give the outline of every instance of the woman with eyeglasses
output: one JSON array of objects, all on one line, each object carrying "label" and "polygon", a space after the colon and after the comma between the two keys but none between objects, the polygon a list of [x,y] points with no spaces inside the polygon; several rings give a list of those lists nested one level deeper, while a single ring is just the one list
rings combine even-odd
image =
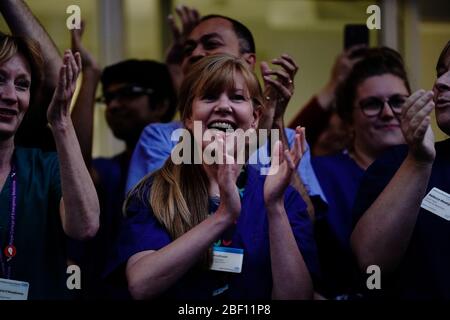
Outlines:
[{"label": "woman with eyeglasses", "polygon": [[434,109],[438,126],[445,134],[450,135],[450,40],[441,53],[436,66],[437,77],[432,91],[420,90],[412,94],[405,103],[400,115],[402,131],[405,137],[406,145],[398,146],[378,159],[367,171],[362,181],[359,193],[355,203],[354,214],[357,221],[351,237],[351,243],[360,267],[363,271],[370,265],[378,265],[381,271],[381,290],[375,292],[381,297],[403,299],[429,299],[450,300],[450,139],[435,143],[433,132],[430,125],[431,113]]},{"label": "woman with eyeglasses", "polygon": [[378,156],[382,154],[389,147],[404,143],[403,137],[398,116],[404,103],[410,92],[408,80],[402,59],[398,53],[391,49],[385,47],[364,49],[358,53],[360,60],[355,64],[344,83],[337,89],[336,96],[337,112],[347,126],[351,135],[351,144],[348,150],[334,155],[313,158],[311,162],[328,201],[328,208],[319,209],[316,225],[316,235],[321,263],[324,287],[319,290],[325,297],[335,299],[353,299],[358,292],[354,286],[357,274],[355,265],[352,261],[349,241],[352,228],[352,208],[359,184],[364,172]]},{"label": "woman with eyeglasses", "polygon": [[0,299],[22,300],[27,299],[63,299],[72,297],[73,293],[67,285],[67,254],[65,242],[69,238],[84,240],[93,237],[97,232],[99,224],[99,205],[95,189],[83,160],[70,116],[70,102],[75,90],[77,78],[81,68],[80,55],[66,51],[60,69],[58,83],[51,102],[47,110],[47,118],[55,140],[57,152],[45,152],[39,149],[23,148],[15,145],[15,135],[26,113],[40,92],[40,85],[43,78],[42,67],[43,60],[38,44],[28,38],[0,34]]}]

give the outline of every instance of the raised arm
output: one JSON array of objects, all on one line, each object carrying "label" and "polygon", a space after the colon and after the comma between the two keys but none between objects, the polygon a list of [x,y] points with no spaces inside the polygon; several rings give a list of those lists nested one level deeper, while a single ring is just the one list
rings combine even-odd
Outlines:
[{"label": "raised arm", "polygon": [[284,193],[291,179],[291,175],[295,172],[298,165],[305,150],[306,142],[303,129],[297,128],[295,140],[292,150],[284,150],[281,141],[275,144],[273,155],[272,166],[266,179],[264,187],[264,199],[268,217],[269,229],[270,252],[272,272],[272,280],[273,284],[272,295],[272,299],[286,299],[290,300],[299,299],[311,299],[313,295],[313,287],[311,278],[308,270],[294,236],[284,205]]},{"label": "raised arm", "polygon": [[56,88],[58,82],[59,72],[62,62],[60,55],[57,48],[45,30],[23,0],[2,0],[0,3],[0,11],[9,27],[14,35],[20,35],[29,37],[36,41],[40,44],[45,63],[44,67],[45,75],[45,87],[52,91]]},{"label": "raised arm", "polygon": [[75,90],[77,78],[81,69],[81,59],[79,53],[73,55],[69,49],[64,54],[64,63],[60,70],[59,81],[52,100],[47,112],[47,117],[52,130],[60,163],[62,192],[63,197],[60,204],[60,213],[62,224],[64,231],[69,237],[81,240],[93,237],[97,232],[99,225],[99,216],[100,210],[96,191],[94,185],[84,162],[82,156],[70,115],[70,103]]},{"label": "raised arm", "polygon": [[[298,70],[298,66],[294,59],[287,54],[283,54],[278,58],[272,60],[272,63],[281,67],[277,70],[271,69],[266,62],[261,62],[261,73],[263,77],[265,86],[264,91],[264,95],[267,100],[263,109],[260,122],[260,128],[267,129],[278,129],[284,146],[289,146],[285,130],[284,116],[286,108],[294,92],[294,82],[295,76]],[[291,183],[294,188],[298,191],[308,207],[308,213],[312,220],[314,220],[314,208],[311,200],[298,172],[295,172],[292,176]]]},{"label": "raised arm", "polygon": [[83,22],[81,30],[72,30],[71,34],[72,46],[72,52],[79,52],[83,61],[81,86],[76,100],[72,110],[71,116],[84,160],[88,169],[92,170],[91,164],[92,160],[93,126],[94,117],[95,97],[97,86],[99,82],[101,74],[101,70],[94,58],[82,45],[81,40],[85,27]]},{"label": "raised arm", "polygon": [[408,247],[417,219],[422,199],[425,195],[435,156],[434,137],[430,125],[430,114],[434,107],[432,99],[433,93],[420,90],[409,97],[403,108],[400,121],[402,130],[409,147],[409,151],[405,159],[389,183],[371,206],[366,211],[358,222],[351,236],[351,244],[361,269],[365,270],[367,266],[374,264],[379,266],[383,272],[393,271],[402,259]]},{"label": "raised arm", "polygon": [[176,13],[181,23],[181,27],[177,26],[174,15],[169,15],[168,21],[172,34],[172,43],[168,49],[166,55],[166,63],[172,78],[173,85],[177,92],[181,85],[183,77],[183,73],[181,69],[181,65],[183,58],[183,47],[186,36],[189,34],[198,23],[200,19],[200,14],[195,8],[191,8],[183,5],[176,8]]},{"label": "raised arm", "polygon": [[[295,76],[298,70],[298,66],[294,59],[287,54],[283,54],[278,58],[272,60],[272,63],[281,67],[279,70],[271,69],[266,62],[261,62],[261,71],[264,81],[264,95],[267,100],[265,106],[262,111],[262,116],[260,122],[260,128],[270,129],[271,128],[275,128],[284,129],[284,116],[286,108],[294,92],[294,82]],[[282,141],[287,144],[287,138],[286,141]]]},{"label": "raised arm", "polygon": [[332,114],[336,91],[337,87],[343,83],[352,69],[354,64],[358,62],[360,58],[354,56],[355,52],[365,47],[360,45],[352,47],[348,50],[343,52],[336,57],[329,79],[325,86],[304,106],[300,110],[294,117],[289,124],[290,129],[299,126],[304,126],[308,133],[308,140],[312,151],[321,133],[327,129],[330,118]]},{"label": "raised arm", "polygon": [[[218,179],[221,201],[217,211],[202,222],[180,237],[168,245],[157,251],[145,251],[135,254],[128,260],[126,268],[126,275],[128,283],[128,288],[131,294],[134,299],[150,299],[157,296],[169,288],[174,284],[193,266],[198,262],[201,255],[205,253],[219,237],[238,217],[241,209],[241,205],[239,195],[236,186],[236,180],[239,173],[239,166],[236,164],[223,164],[218,166]],[[223,146],[223,140],[220,140],[218,144]]]}]

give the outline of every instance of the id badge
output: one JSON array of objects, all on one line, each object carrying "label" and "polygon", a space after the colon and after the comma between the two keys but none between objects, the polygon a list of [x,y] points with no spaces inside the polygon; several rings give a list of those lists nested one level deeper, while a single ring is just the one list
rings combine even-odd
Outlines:
[{"label": "id badge", "polygon": [[450,221],[450,194],[447,193],[439,189],[434,187],[426,196],[421,203],[421,207],[431,212],[448,221]]},{"label": "id badge", "polygon": [[244,250],[242,249],[215,246],[213,249],[213,261],[210,269],[216,271],[220,271],[236,273],[240,273],[242,269],[243,258],[244,254]]},{"label": "id badge", "polygon": [[6,279],[0,278],[0,300],[27,300],[29,287],[29,283],[20,281]]}]

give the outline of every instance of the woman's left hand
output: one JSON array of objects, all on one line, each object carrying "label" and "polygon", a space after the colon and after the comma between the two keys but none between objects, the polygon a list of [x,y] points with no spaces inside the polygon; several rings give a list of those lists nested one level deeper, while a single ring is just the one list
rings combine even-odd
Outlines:
[{"label": "woman's left hand", "polygon": [[264,185],[264,199],[266,206],[282,204],[284,199],[284,193],[291,180],[292,175],[296,174],[296,170],[306,149],[306,141],[304,128],[298,127],[297,126],[294,144],[291,150],[287,149],[283,150],[283,144],[281,141],[277,141],[274,146],[272,154],[272,164]]},{"label": "woman's left hand", "polygon": [[66,50],[63,59],[63,64],[60,70],[58,84],[56,88],[51,102],[47,111],[47,117],[49,124],[53,127],[65,128],[70,121],[70,106],[72,98],[76,88],[76,82],[82,67],[80,54],[77,51],[74,55],[70,50]]}]

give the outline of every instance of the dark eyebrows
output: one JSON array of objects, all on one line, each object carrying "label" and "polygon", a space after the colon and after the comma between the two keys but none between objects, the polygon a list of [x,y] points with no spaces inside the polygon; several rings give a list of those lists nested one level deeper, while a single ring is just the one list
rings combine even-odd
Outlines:
[{"label": "dark eyebrows", "polygon": [[29,81],[31,81],[31,75],[27,73],[21,73],[16,77],[19,79],[25,79]]},{"label": "dark eyebrows", "polygon": [[202,42],[210,40],[212,38],[217,38],[222,39],[221,35],[219,33],[215,33],[215,32],[213,33],[209,33],[204,35],[200,38],[200,42],[201,40]]},{"label": "dark eyebrows", "polygon": [[204,35],[197,41],[193,39],[188,39],[185,41],[183,46],[184,48],[191,47],[195,48],[196,47],[198,43],[204,43],[212,39],[217,38],[222,41],[224,41],[223,40],[222,36],[218,33],[210,33]]},{"label": "dark eyebrows", "polygon": [[[29,81],[31,81],[31,75],[27,72],[23,72],[19,73],[16,77],[18,79],[25,79]],[[0,68],[0,75],[2,75],[4,76],[8,74],[6,71]]]},{"label": "dark eyebrows", "polygon": [[196,42],[194,41],[195,40],[189,39],[185,41],[183,45],[183,47],[194,46],[196,46]]},{"label": "dark eyebrows", "polygon": [[222,36],[218,33],[214,32],[213,33],[209,33],[204,35],[197,41],[196,40],[191,38],[187,39],[184,43],[185,46],[190,45],[195,45],[199,42],[204,42],[209,40],[213,38],[218,38],[222,40]]}]

